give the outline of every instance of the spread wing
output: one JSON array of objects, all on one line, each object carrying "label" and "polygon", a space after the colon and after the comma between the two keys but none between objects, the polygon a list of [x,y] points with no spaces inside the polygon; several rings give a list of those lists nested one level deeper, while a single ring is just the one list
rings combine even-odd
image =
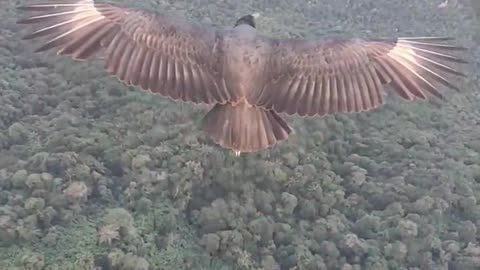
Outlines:
[{"label": "spread wing", "polygon": [[276,111],[302,115],[325,115],[343,112],[358,112],[373,109],[383,104],[382,92],[384,85],[389,84],[395,93],[408,100],[419,98],[426,99],[428,94],[443,98],[438,87],[442,85],[459,90],[445,75],[450,74],[465,76],[451,65],[466,62],[452,53],[465,49],[444,43],[451,38],[433,37],[431,38],[400,38],[392,40],[362,40],[356,39],[334,40],[325,42],[296,40],[270,40],[272,52],[267,69],[266,84],[250,97],[250,102]]},{"label": "spread wing", "polygon": [[54,50],[61,55],[66,55],[78,60],[84,60],[92,56],[100,50],[104,50],[105,68],[120,80],[128,84],[138,86],[142,89],[173,98],[175,100],[191,101],[195,103],[225,103],[230,96],[223,83],[220,61],[221,48],[218,44],[220,33],[214,29],[182,22],[176,22],[171,18],[143,11],[122,8],[107,4],[98,4],[91,0],[61,0],[57,3],[37,4],[18,7],[22,11],[37,12],[17,23],[37,25],[37,29],[27,35],[24,39],[33,39],[46,36],[46,42],[36,51]]}]

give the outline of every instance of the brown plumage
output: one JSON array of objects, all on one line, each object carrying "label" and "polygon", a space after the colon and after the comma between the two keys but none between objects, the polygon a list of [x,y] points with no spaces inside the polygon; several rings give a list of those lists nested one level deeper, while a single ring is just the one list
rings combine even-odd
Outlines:
[{"label": "brown plumage", "polygon": [[117,7],[109,4],[98,4],[90,0],[68,0],[58,4],[37,4],[18,7],[23,11],[40,12],[18,22],[36,25],[36,29],[24,38],[29,39],[48,37],[37,51],[54,50],[61,55],[67,55],[76,60],[86,60],[102,50],[106,70],[123,82],[173,99],[196,103],[215,104],[204,118],[204,128],[214,142],[237,153],[262,150],[288,138],[292,130],[278,114],[282,113],[315,116],[322,116],[338,113],[367,111],[378,107],[384,103],[382,92],[385,85],[389,85],[395,93],[408,100],[426,99],[430,94],[441,98],[440,85],[459,90],[446,76],[447,74],[465,76],[451,64],[466,63],[455,54],[464,48],[445,43],[452,38],[436,37],[383,39],[379,40],[345,39],[326,40],[276,39],[256,34],[254,16],[248,15],[238,20],[233,28],[224,30],[177,21],[169,17],[144,11]]}]

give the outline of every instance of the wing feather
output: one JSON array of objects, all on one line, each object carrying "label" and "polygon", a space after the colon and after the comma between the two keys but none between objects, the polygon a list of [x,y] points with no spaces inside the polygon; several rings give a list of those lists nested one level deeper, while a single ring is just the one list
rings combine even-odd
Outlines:
[{"label": "wing feather", "polygon": [[[152,60],[151,65],[149,71],[148,90],[152,91],[152,89],[156,89],[158,81],[158,75],[160,63],[159,56],[157,52],[153,52],[152,56]],[[195,92],[195,90],[192,91]]]},{"label": "wing feather", "polygon": [[[345,91],[345,82],[344,77],[342,74],[338,74],[337,77],[338,98],[338,111],[341,112],[346,112],[347,110],[347,99]],[[305,113],[302,114],[305,115]]]},{"label": "wing feather", "polygon": [[453,38],[435,37],[404,38],[372,40],[349,39],[324,41],[290,40],[277,40],[269,39],[272,49],[270,60],[267,64],[266,84],[248,97],[250,103],[280,112],[299,115],[320,116],[344,112],[358,112],[370,110],[379,107],[384,103],[382,91],[385,85],[390,85],[395,93],[407,100],[427,99],[430,94],[443,99],[439,86],[460,90],[447,75],[465,76],[454,64],[468,63],[456,54],[466,48],[446,43]]},{"label": "wing feather", "polygon": [[227,90],[222,78],[222,69],[218,43],[221,38],[221,33],[215,29],[177,21],[165,16],[138,10],[117,7],[113,5],[96,3],[92,0],[59,0],[59,2],[21,6],[19,9],[29,13],[29,17],[19,20],[17,23],[33,25],[36,29],[26,35],[25,39],[45,38],[45,41],[35,52],[52,50],[61,55],[67,55],[76,60],[85,60],[104,50],[106,70],[125,83],[158,94],[170,97],[175,100],[191,101],[197,103],[225,103],[232,96]]},{"label": "wing feather", "polygon": [[150,50],[147,50],[144,55],[143,62],[141,62],[142,64],[137,68],[141,69],[138,83],[134,85],[138,85],[143,89],[148,89],[149,83],[151,79],[149,75],[151,67],[152,60],[154,52],[155,51]]}]

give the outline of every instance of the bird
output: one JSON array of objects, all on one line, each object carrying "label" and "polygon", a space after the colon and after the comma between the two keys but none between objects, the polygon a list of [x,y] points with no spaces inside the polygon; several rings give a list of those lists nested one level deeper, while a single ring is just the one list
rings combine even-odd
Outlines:
[{"label": "bird", "polygon": [[243,153],[252,153],[270,148],[288,139],[294,130],[281,116],[291,115],[315,117],[321,117],[343,113],[360,113],[378,108],[385,103],[385,94],[394,93],[407,101],[426,100],[431,96],[446,100],[440,89],[444,87],[460,91],[459,87],[452,82],[453,77],[466,77],[465,73],[459,70],[458,64],[469,63],[458,54],[468,48],[453,44],[455,38],[446,36],[367,38],[352,37],[292,38],[276,38],[260,33],[256,25],[259,13],[248,14],[236,20],[232,27],[219,28],[212,25],[191,22],[157,12],[123,7],[91,0],[63,0],[57,3],[51,2],[18,6],[19,10],[28,14],[16,23],[31,25],[34,29],[23,36],[24,40],[44,39],[34,52],[53,51],[58,55],[68,56],[75,61],[85,61],[99,56],[103,59],[106,72],[125,84],[155,95],[167,97],[177,102],[209,105],[211,109],[202,117],[202,128],[214,143],[225,149],[229,149],[237,156]]}]

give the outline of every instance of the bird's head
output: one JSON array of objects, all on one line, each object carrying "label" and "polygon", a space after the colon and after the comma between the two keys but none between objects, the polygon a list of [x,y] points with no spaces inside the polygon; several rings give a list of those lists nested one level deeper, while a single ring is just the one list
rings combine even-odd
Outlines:
[{"label": "bird's head", "polygon": [[258,13],[254,13],[252,14],[246,15],[237,20],[235,24],[235,27],[245,24],[250,26],[254,28],[256,27],[255,20],[261,15]]}]

